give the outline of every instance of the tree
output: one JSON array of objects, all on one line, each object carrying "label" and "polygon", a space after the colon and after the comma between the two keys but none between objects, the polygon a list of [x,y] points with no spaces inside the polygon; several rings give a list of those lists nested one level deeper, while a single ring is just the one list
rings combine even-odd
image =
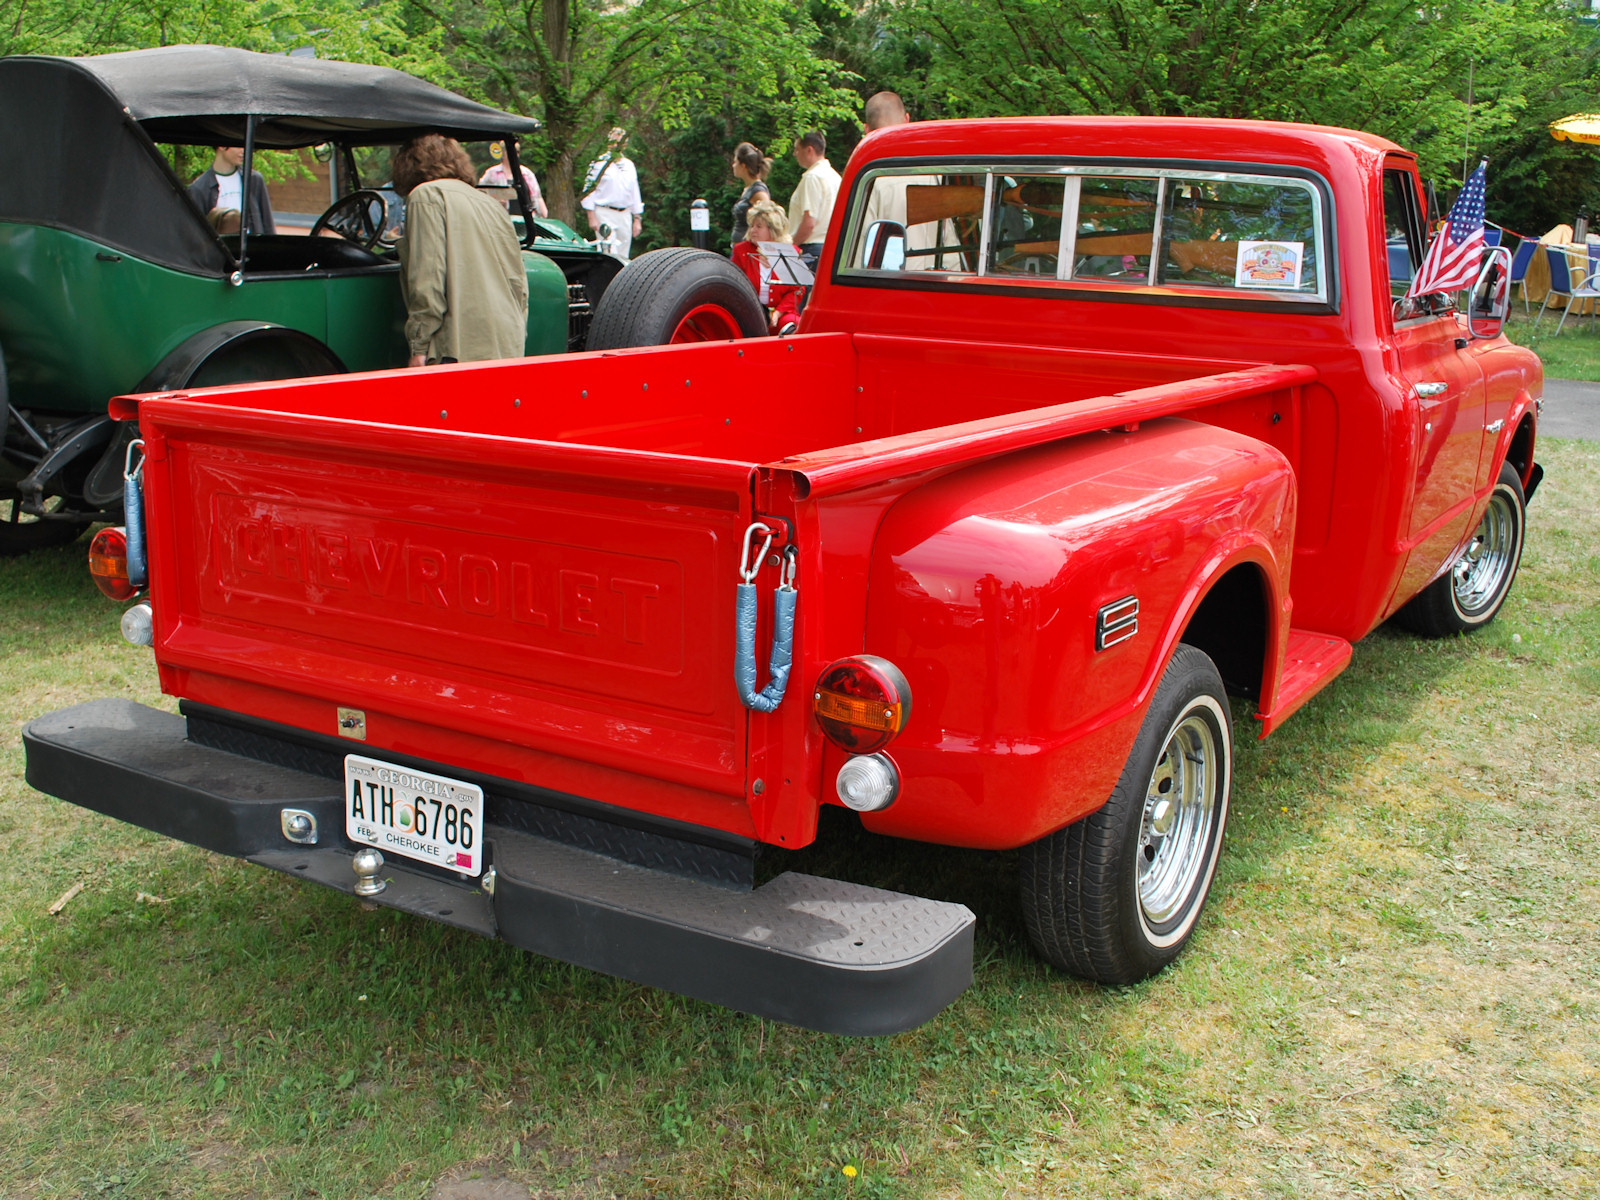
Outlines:
[{"label": "tree", "polygon": [[554,215],[573,223],[583,167],[600,151],[609,125],[646,126],[668,134],[687,129],[699,118],[748,108],[753,118],[770,118],[782,129],[804,128],[853,110],[857,100],[846,71],[811,51],[816,29],[809,16],[781,0],[641,0],[616,6],[597,0],[412,0],[413,6],[442,37],[447,50],[471,86],[503,106],[540,117],[545,126],[531,149]]},{"label": "tree", "polygon": [[[902,83],[922,116],[1052,113],[1118,113],[1266,118],[1341,125],[1383,134],[1419,153],[1425,173],[1439,183],[1462,179],[1464,163],[1490,156],[1490,203],[1514,193],[1529,199],[1555,163],[1578,161],[1543,135],[1546,122],[1591,104],[1597,79],[1595,40],[1561,0],[1442,0],[1422,7],[1409,0],[1098,0],[913,0],[878,11],[887,52],[906,56],[907,47],[931,47],[926,70]],[[1516,215],[1536,222],[1533,209],[1524,207]],[[1573,174],[1594,178],[1586,161]],[[1517,190],[1500,191],[1502,178]]]}]

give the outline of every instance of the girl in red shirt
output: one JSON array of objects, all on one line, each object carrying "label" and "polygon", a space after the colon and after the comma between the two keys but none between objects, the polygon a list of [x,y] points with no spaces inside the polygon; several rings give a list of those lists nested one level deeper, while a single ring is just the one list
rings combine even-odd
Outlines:
[{"label": "girl in red shirt", "polygon": [[769,199],[751,205],[747,214],[747,239],[734,245],[731,255],[732,261],[744,270],[756,290],[761,303],[768,309],[770,332],[781,335],[794,332],[799,322],[799,306],[806,290],[802,285],[774,282],[767,278],[767,264],[758,247],[759,242],[789,242],[788,220],[782,206]]}]

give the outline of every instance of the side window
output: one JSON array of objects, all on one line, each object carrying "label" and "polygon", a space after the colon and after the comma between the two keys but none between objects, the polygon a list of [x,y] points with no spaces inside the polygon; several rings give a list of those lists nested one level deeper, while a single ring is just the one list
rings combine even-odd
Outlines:
[{"label": "side window", "polygon": [[1162,283],[1314,294],[1320,289],[1314,193],[1298,184],[1235,182],[1209,179],[1172,177],[1168,181],[1163,227]]},{"label": "side window", "polygon": [[1407,170],[1385,170],[1383,180],[1383,196],[1386,246],[1391,295],[1395,300],[1404,296],[1421,262],[1420,231],[1420,217],[1413,178]]},{"label": "side window", "polygon": [[1109,279],[1135,284],[1148,282],[1151,250],[1154,245],[1159,179],[1097,176],[1080,177],[1073,263],[1071,279]]}]

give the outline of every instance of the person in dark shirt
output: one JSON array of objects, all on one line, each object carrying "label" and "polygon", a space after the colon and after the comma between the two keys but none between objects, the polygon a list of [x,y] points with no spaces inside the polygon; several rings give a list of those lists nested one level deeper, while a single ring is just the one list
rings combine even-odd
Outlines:
[{"label": "person in dark shirt", "polygon": [[208,214],[217,209],[232,209],[241,213],[250,234],[275,234],[275,222],[264,178],[259,171],[251,171],[248,202],[242,194],[244,150],[237,146],[217,147],[212,166],[198,176],[188,187],[188,193],[203,213]]}]

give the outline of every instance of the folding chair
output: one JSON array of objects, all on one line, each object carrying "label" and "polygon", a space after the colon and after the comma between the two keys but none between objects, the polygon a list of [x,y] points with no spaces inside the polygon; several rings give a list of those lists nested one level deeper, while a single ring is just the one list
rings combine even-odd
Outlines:
[{"label": "folding chair", "polygon": [[1591,286],[1593,271],[1571,271],[1565,248],[1553,246],[1545,246],[1550,270],[1550,287],[1535,323],[1536,328],[1552,296],[1565,297],[1566,305],[1556,331],[1558,336],[1575,302],[1583,299],[1597,302],[1596,307],[1591,309],[1591,320],[1592,326],[1596,315],[1596,308],[1600,308],[1600,289]]},{"label": "folding chair", "polygon": [[[1513,287],[1524,284],[1528,268],[1540,244],[1533,239],[1525,238],[1520,242],[1513,258],[1508,286]],[[1522,290],[1526,315],[1531,311],[1525,285]]]}]

